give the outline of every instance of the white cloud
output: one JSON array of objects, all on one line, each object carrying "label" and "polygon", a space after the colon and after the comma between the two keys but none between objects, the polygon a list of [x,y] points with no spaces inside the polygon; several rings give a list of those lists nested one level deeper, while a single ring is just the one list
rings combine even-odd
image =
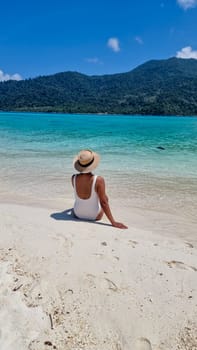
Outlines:
[{"label": "white cloud", "polygon": [[110,47],[114,52],[118,52],[120,51],[120,47],[118,38],[109,38],[107,43],[108,47]]},{"label": "white cloud", "polygon": [[98,59],[100,58],[94,57],[90,58],[86,58],[86,62],[94,64],[102,64],[102,62]]},{"label": "white cloud", "polygon": [[16,81],[22,80],[22,77],[17,73],[12,75],[5,73],[1,70],[0,71],[0,82],[4,81],[13,80],[18,80]]},{"label": "white cloud", "polygon": [[140,36],[136,36],[134,39],[137,43],[141,45],[144,44],[144,43],[141,37]]},{"label": "white cloud", "polygon": [[190,8],[193,8],[197,6],[197,0],[177,0],[177,2],[182,8],[186,10]]},{"label": "white cloud", "polygon": [[177,58],[189,59],[190,58],[197,59],[197,50],[192,50],[192,47],[191,46],[187,46],[187,47],[182,48],[180,52],[179,50],[176,55]]}]

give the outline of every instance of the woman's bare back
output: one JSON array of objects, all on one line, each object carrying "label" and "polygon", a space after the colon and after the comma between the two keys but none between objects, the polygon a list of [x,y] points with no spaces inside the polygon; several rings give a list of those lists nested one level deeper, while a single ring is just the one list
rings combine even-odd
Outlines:
[{"label": "woman's bare back", "polygon": [[72,180],[72,184],[74,180],[74,176],[76,176],[76,180],[75,178],[76,184],[76,191],[78,196],[82,199],[86,199],[90,198],[91,194],[92,186],[94,178],[94,175],[91,173],[86,173],[88,174],[83,174],[73,175]]}]

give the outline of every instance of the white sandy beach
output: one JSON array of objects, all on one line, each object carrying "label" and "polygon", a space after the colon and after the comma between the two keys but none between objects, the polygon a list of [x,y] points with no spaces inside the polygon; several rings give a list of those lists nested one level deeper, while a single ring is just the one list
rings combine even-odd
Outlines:
[{"label": "white sandy beach", "polygon": [[1,242],[0,253],[1,262],[0,267],[0,350],[44,350],[48,349],[69,350],[149,350],[197,350],[197,243],[195,236],[192,241],[185,231],[185,237],[177,235],[165,235],[135,226],[135,218],[130,209],[122,211],[116,207],[114,208],[115,216],[129,226],[128,230],[121,230],[111,227],[105,219],[100,223],[93,223],[76,221],[67,213],[61,213],[64,210],[0,203],[0,238]]}]

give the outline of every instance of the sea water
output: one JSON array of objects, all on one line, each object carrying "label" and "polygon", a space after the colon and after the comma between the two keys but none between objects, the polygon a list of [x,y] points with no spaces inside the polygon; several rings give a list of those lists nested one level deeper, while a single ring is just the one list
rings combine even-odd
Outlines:
[{"label": "sea water", "polygon": [[142,116],[73,114],[7,113],[0,112],[0,200],[47,205],[54,203],[66,206],[66,201],[72,199],[72,189],[70,178],[74,171],[72,164],[73,157],[82,149],[93,149],[101,155],[101,161],[96,173],[105,177],[107,192],[117,201],[122,200],[125,205],[137,208],[162,211],[172,213],[180,213],[187,216],[192,220],[196,218],[197,202],[197,117],[180,117]]}]

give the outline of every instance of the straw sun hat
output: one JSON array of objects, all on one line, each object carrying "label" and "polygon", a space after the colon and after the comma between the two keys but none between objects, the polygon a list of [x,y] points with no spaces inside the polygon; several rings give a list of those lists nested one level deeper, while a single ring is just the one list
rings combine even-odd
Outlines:
[{"label": "straw sun hat", "polygon": [[93,171],[98,165],[100,160],[100,156],[97,153],[90,150],[83,150],[78,153],[78,155],[74,158],[73,163],[73,164],[76,170],[81,173],[87,173]]}]

